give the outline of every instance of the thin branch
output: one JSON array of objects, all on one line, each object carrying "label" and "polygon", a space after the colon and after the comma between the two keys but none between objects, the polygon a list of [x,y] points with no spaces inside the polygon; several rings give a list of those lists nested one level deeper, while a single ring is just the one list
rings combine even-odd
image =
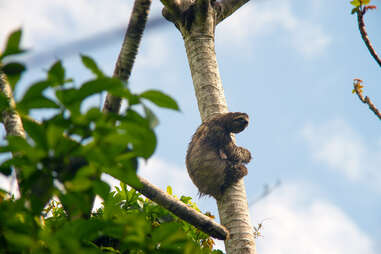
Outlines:
[{"label": "thin branch", "polygon": [[362,8],[357,11],[357,15],[358,25],[361,35],[362,38],[370,53],[376,61],[381,68],[381,59],[376,52],[368,37],[363,17],[366,12],[366,7],[365,7],[363,8]]},{"label": "thin branch", "polygon": [[[150,7],[152,0],[135,0],[135,2],[131,15],[126,33],[124,39],[120,53],[116,64],[113,76],[125,82],[127,82],[130,76],[131,72],[137,53],[140,42],[145,28]],[[114,96],[110,94],[107,94],[103,109],[104,112],[109,112],[118,113],[120,109],[121,105],[121,98]]]},{"label": "thin branch", "polygon": [[139,192],[144,195],[151,200],[170,211],[177,216],[187,222],[211,236],[218,239],[223,240],[227,239],[229,234],[226,228],[220,225],[213,220],[207,216],[199,212],[183,203],[172,196],[166,193],[157,187],[148,182],[145,178],[138,177],[144,187],[138,186],[131,186]]},{"label": "thin branch", "polygon": [[256,198],[254,199],[248,204],[249,206],[250,207],[259,201],[263,199],[269,195],[276,189],[281,185],[281,181],[279,180],[277,180],[276,183],[271,186],[267,184],[266,183],[263,187],[263,190],[261,194]]},{"label": "thin branch", "polygon": [[367,96],[364,97],[362,93],[363,92],[362,89],[363,87],[361,83],[362,83],[362,80],[358,79],[354,79],[354,87],[353,92],[357,94],[358,98],[364,103],[368,105],[371,111],[381,120],[381,114],[379,110],[377,108],[371,101],[369,97]]},{"label": "thin branch", "polygon": [[217,14],[217,24],[224,20],[224,19],[228,17],[232,14],[238,9],[249,1],[250,0],[222,0],[218,2],[216,2]]}]

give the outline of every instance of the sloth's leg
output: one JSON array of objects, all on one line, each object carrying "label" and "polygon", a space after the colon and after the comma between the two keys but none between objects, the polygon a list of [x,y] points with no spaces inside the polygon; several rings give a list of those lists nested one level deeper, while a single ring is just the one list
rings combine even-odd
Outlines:
[{"label": "sloth's leg", "polygon": [[226,168],[225,167],[225,172],[224,183],[221,187],[221,192],[223,193],[228,187],[237,182],[243,177],[247,175],[248,173],[248,171],[246,167],[242,164],[235,164],[230,162]]}]

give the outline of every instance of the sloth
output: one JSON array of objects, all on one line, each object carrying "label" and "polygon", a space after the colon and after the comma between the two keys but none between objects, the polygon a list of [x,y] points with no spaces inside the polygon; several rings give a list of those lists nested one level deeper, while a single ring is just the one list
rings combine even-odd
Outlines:
[{"label": "sloth", "polygon": [[210,195],[217,199],[221,197],[224,192],[228,187],[237,182],[248,173],[247,169],[244,164],[248,163],[251,159],[251,154],[247,149],[236,146],[231,136],[231,133],[238,133],[244,130],[248,126],[249,119],[247,113],[233,112],[217,115],[201,124],[194,134],[188,148],[186,158],[186,164],[188,172],[193,183],[197,186],[201,196],[206,195]]}]

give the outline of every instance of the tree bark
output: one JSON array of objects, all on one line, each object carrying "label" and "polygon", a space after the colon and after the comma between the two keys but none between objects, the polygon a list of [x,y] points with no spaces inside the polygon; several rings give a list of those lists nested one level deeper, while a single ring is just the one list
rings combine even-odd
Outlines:
[{"label": "tree bark", "polygon": [[[166,19],[174,23],[183,36],[198,105],[201,117],[203,121],[218,113],[227,113],[228,109],[225,97],[216,59],[214,40],[215,30],[216,24],[220,22],[249,0],[228,0],[217,2],[210,0],[161,0],[164,5],[163,14]],[[227,189],[223,195],[217,202],[221,223],[229,230],[230,238],[224,241],[227,254],[256,253],[253,229],[250,222],[248,206],[243,178],[240,181]]]},{"label": "tree bark", "polygon": [[139,177],[139,179],[143,186],[133,186],[136,190],[161,206],[172,212],[175,215],[211,236],[221,240],[225,240],[228,236],[228,232],[225,227],[221,226],[212,219],[190,207],[184,204],[184,203],[156,187],[143,178]]},{"label": "tree bark", "polygon": [[[19,136],[25,138],[26,136],[22,121],[19,115],[15,109],[16,105],[13,96],[11,87],[5,74],[0,69],[0,92],[4,94],[7,99],[8,97],[9,106],[8,104],[8,109],[4,110],[1,114],[2,121],[6,130],[7,136]],[[22,172],[19,168],[15,168],[17,182],[20,188],[22,187]]]},{"label": "tree bark", "polygon": [[[117,62],[114,71],[113,77],[119,78],[122,81],[127,82],[130,76],[132,69],[137,53],[140,42],[144,31],[152,0],[135,0],[134,6],[133,8],[128,26]],[[107,113],[109,112],[118,113],[120,109],[121,105],[121,98],[110,94],[107,94],[103,109],[103,111]]]}]

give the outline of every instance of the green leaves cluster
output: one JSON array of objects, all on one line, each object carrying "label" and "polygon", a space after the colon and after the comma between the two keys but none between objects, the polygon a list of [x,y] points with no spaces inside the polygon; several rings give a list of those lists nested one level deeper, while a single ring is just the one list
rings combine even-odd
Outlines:
[{"label": "green leaves cluster", "polygon": [[[158,119],[146,103],[148,101],[162,108],[179,110],[177,103],[171,97],[157,90],[151,90],[138,94],[133,93],[121,80],[106,76],[91,57],[81,55],[83,66],[94,74],[94,78],[80,85],[68,77],[61,61],[54,63],[48,70],[44,79],[32,84],[14,106],[9,104],[9,98],[0,95],[0,108],[2,112],[16,110],[21,117],[27,138],[9,135],[0,147],[0,154],[7,158],[0,164],[0,174],[10,175],[13,168],[17,170],[21,198],[14,200],[4,191],[0,190],[0,253],[98,253],[105,252],[128,253],[210,253],[211,239],[188,224],[177,219],[164,209],[149,201],[144,199],[135,190],[128,190],[125,184],[138,187],[140,183],[136,175],[139,159],[149,159],[155,151],[157,140],[153,128],[157,125]],[[0,72],[6,74],[13,90],[18,90],[17,83],[26,68],[20,63],[13,61],[11,56],[25,52],[20,47],[21,29],[10,35],[4,50],[0,56]],[[103,113],[98,107],[86,108],[83,103],[92,96],[105,92],[124,98],[127,102],[127,107],[121,114]],[[109,185],[100,179],[101,173],[106,173],[122,181],[121,188],[114,192],[110,192]],[[104,206],[95,215],[91,213],[94,199],[97,194],[104,200]],[[32,113],[44,115],[42,122],[37,122],[30,117]],[[53,197],[58,197],[60,201],[59,205],[51,201]],[[191,205],[189,197],[182,200]],[[52,216],[46,219],[46,214]]]},{"label": "green leaves cluster", "polygon": [[372,1],[370,0],[354,0],[350,2],[354,7],[358,7],[362,5],[367,5]]},{"label": "green leaves cluster", "polygon": [[372,9],[376,9],[376,6],[372,5],[370,5],[371,0],[353,0],[349,3],[355,7],[351,10],[351,14],[354,14],[360,12],[364,14],[367,10]]}]

